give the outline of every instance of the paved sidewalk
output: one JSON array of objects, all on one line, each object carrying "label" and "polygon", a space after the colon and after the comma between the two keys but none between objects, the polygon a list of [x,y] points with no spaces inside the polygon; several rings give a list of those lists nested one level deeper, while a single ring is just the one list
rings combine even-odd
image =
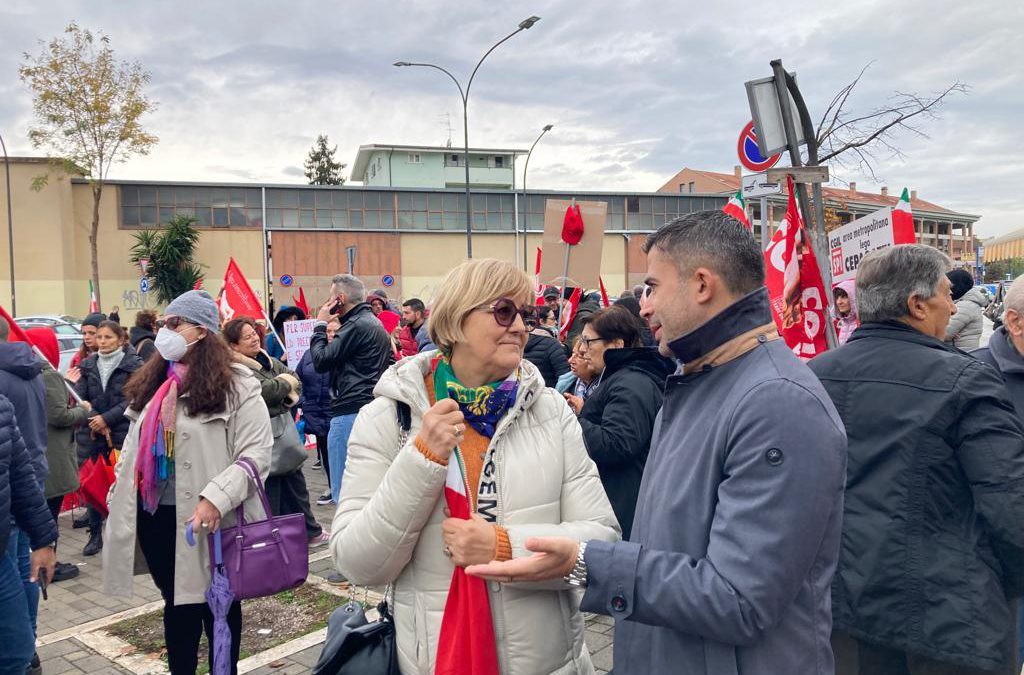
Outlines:
[{"label": "paved sidewalk", "polygon": [[[103,655],[85,643],[94,644],[103,627],[119,620],[109,618],[114,615],[147,607],[161,605],[160,595],[148,575],[135,576],[135,595],[130,601],[111,597],[103,593],[100,555],[84,558],[81,553],[88,537],[86,529],[72,530],[71,515],[66,513],[59,518],[60,538],[58,554],[59,561],[79,564],[80,575],[72,580],[52,584],[48,589],[49,601],[40,601],[38,625],[38,650],[42,663],[44,675],[78,675],[84,673],[108,673],[127,674],[146,670],[134,663],[130,669]],[[599,675],[605,675],[612,664],[612,623],[609,617],[587,615],[586,640]],[[248,672],[260,675],[296,675],[309,672],[319,656],[322,644],[316,644],[282,657]],[[328,529],[334,512],[333,505],[316,506],[315,500],[326,487],[324,472],[313,469],[310,460],[304,469],[315,515]],[[329,557],[310,562],[310,575],[325,578],[333,569]],[[326,546],[310,551],[312,558],[325,551]]]}]

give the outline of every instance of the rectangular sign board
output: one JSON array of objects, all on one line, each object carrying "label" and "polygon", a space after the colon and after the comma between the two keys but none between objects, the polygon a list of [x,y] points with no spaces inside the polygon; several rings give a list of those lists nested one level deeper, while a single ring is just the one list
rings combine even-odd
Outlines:
[{"label": "rectangular sign board", "polygon": [[283,326],[286,356],[288,367],[294,370],[298,365],[304,353],[308,350],[315,320],[298,320],[285,322]]},{"label": "rectangular sign board", "polygon": [[742,176],[742,194],[745,199],[757,198],[763,196],[782,194],[782,184],[777,182],[769,182],[765,173],[759,173]]},{"label": "rectangular sign board", "polygon": [[849,279],[854,279],[860,262],[867,253],[892,246],[896,244],[915,243],[911,241],[894,241],[893,216],[891,207],[885,207],[877,211],[828,232],[832,280],[833,285]]},{"label": "rectangular sign board", "polygon": [[577,201],[584,223],[584,233],[580,243],[571,247],[569,260],[568,283],[563,280],[566,244],[560,239],[566,211],[573,202],[569,200],[547,199],[545,205],[542,263],[540,279],[545,285],[579,287],[589,290],[597,289],[600,272],[605,225],[607,214],[607,201]]}]

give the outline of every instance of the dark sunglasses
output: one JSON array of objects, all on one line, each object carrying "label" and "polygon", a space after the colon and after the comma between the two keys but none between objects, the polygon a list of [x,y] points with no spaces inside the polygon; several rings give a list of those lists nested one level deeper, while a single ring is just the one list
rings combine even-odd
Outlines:
[{"label": "dark sunglasses", "polygon": [[182,317],[176,316],[168,317],[163,321],[163,326],[175,331],[181,325],[195,326],[195,324]]},{"label": "dark sunglasses", "polygon": [[502,327],[507,328],[513,325],[517,316],[521,316],[525,324],[529,317],[535,316],[535,309],[530,305],[526,305],[522,307],[517,306],[514,301],[508,298],[500,298],[488,306],[479,307],[480,310],[488,311],[492,313],[497,324]]}]

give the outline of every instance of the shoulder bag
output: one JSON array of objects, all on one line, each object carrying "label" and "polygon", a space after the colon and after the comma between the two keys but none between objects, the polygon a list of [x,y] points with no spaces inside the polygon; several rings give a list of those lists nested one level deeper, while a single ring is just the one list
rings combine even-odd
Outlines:
[{"label": "shoulder bag", "polygon": [[290,473],[301,467],[308,455],[307,451],[300,437],[295,423],[290,412],[287,411],[271,417],[271,424],[274,441],[269,472],[268,476],[278,476]]},{"label": "shoulder bag", "polygon": [[[395,630],[387,598],[392,587],[389,585],[378,608],[379,618],[372,622],[367,621],[362,605],[352,600],[335,610],[329,618],[327,635],[321,655],[313,670],[313,675],[399,675]],[[399,449],[407,442],[411,427],[411,410],[407,404],[397,402],[397,408],[400,432]]]}]

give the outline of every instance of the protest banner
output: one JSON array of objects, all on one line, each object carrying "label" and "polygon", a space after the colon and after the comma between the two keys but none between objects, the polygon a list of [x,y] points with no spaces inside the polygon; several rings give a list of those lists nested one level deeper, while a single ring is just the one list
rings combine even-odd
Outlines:
[{"label": "protest banner", "polygon": [[283,324],[284,339],[287,362],[290,368],[295,369],[304,354],[308,350],[313,330],[316,320],[297,320],[295,321],[288,321]]},{"label": "protest banner", "polygon": [[545,203],[544,232],[542,241],[543,249],[540,272],[540,282],[560,288],[564,286],[596,289],[598,284],[608,203],[601,201],[575,201],[584,225],[582,237],[572,248],[572,253],[568,266],[568,275],[564,269],[566,243],[562,237],[567,211],[573,204],[573,200],[547,199]]},{"label": "protest banner", "polygon": [[899,244],[911,244],[916,242],[913,227],[894,227],[894,208],[885,207],[827,233],[828,237],[833,285],[856,277],[856,271],[860,262],[867,253]]}]

